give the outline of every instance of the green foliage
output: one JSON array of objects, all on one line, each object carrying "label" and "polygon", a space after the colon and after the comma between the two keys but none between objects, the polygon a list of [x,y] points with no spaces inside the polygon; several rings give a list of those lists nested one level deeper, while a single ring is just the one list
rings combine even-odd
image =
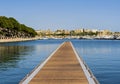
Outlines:
[{"label": "green foliage", "polygon": [[26,26],[27,25],[21,24],[17,21],[17,20],[12,17],[6,18],[8,17],[2,16],[0,16],[0,27],[6,29],[14,31],[22,32],[27,33],[26,35],[30,34],[29,35],[32,37],[33,37],[37,34],[34,29],[31,28]]},{"label": "green foliage", "polygon": [[9,18],[9,19],[13,26],[13,29],[18,30],[20,30],[20,24],[17,20],[12,17]]},{"label": "green foliage", "polygon": [[1,34],[3,35],[3,32],[1,30],[0,33]]},{"label": "green foliage", "polygon": [[94,32],[90,31],[91,32],[82,32],[77,34],[77,35],[84,36],[88,35],[89,36],[97,36],[98,34],[98,32]]},{"label": "green foliage", "polygon": [[0,16],[0,27],[4,28],[8,28],[12,29],[14,27],[12,23],[9,19],[10,18],[8,18],[4,16]]},{"label": "green foliage", "polygon": [[70,33],[71,36],[75,36],[76,34],[74,30],[71,30]]}]

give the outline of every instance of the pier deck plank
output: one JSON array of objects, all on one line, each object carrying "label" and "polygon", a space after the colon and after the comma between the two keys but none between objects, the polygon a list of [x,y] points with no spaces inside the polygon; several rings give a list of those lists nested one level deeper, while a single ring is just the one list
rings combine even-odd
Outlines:
[{"label": "pier deck plank", "polygon": [[71,42],[65,42],[55,53],[47,62],[42,68],[34,77],[29,83],[30,84],[88,84],[88,81],[84,73],[80,64],[70,43]]}]

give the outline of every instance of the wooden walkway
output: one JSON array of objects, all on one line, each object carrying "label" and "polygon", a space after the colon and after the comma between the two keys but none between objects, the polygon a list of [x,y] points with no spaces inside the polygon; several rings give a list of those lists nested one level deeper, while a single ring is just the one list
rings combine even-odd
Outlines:
[{"label": "wooden walkway", "polygon": [[[84,72],[80,64],[80,62],[79,62],[75,53],[70,42],[63,42],[65,43],[61,45],[61,46],[52,56],[45,64],[37,74],[30,80],[29,84],[89,84],[87,77],[86,77]],[[22,82],[21,84],[23,84]]]}]

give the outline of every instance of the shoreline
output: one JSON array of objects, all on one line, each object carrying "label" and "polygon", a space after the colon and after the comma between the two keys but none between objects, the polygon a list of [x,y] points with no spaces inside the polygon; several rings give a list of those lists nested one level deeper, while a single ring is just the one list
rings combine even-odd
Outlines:
[{"label": "shoreline", "polygon": [[29,41],[36,40],[40,39],[35,37],[33,38],[14,38],[4,39],[0,39],[0,43],[11,42],[16,42]]},{"label": "shoreline", "polygon": [[[6,42],[22,42],[22,41],[32,41],[32,40],[38,40],[41,39],[41,40],[49,40],[49,39],[54,39],[54,38],[46,38],[44,39],[44,38],[34,37],[34,38],[7,38],[7,39],[0,39],[0,43],[6,43]],[[99,39],[88,39],[88,38],[79,38],[79,40],[120,40],[120,39],[105,39],[105,38],[99,38]],[[78,38],[61,38],[61,39],[78,39]],[[57,39],[60,39],[60,38],[57,38]],[[55,38],[56,39],[56,38]]]}]

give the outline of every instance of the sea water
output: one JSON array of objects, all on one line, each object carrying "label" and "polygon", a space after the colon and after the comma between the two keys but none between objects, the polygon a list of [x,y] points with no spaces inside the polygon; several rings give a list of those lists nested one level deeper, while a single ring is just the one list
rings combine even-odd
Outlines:
[{"label": "sea water", "polygon": [[57,48],[62,42],[67,41],[71,41],[73,44],[78,54],[79,54],[89,67],[93,73],[100,83],[101,84],[120,84],[120,41],[118,40],[37,40],[35,41],[18,42],[4,43],[0,43],[0,84],[17,84],[29,73],[39,64],[40,64]]}]

